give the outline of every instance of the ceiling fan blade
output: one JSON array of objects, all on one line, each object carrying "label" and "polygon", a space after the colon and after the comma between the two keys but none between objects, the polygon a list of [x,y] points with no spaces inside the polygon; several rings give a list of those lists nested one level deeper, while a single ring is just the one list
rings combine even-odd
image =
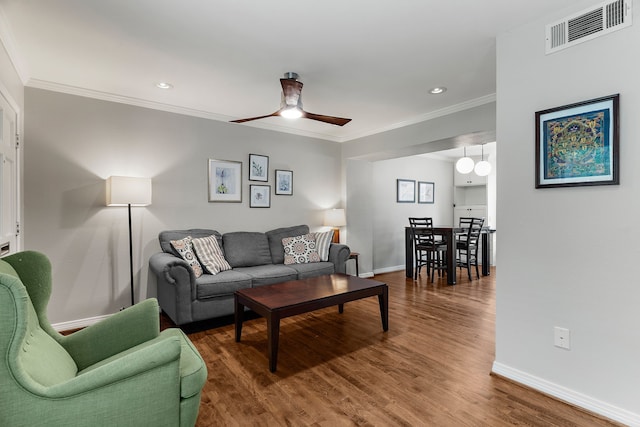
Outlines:
[{"label": "ceiling fan blade", "polygon": [[235,123],[242,123],[259,119],[267,118],[268,117],[279,116],[280,114],[280,110],[279,110],[275,112],[267,115],[259,116],[250,118],[240,119],[230,121],[230,122]]},{"label": "ceiling fan blade", "polygon": [[301,116],[309,119],[323,122],[339,126],[343,126],[353,119],[322,115],[316,114],[303,111],[303,115]]},{"label": "ceiling fan blade", "polygon": [[283,90],[284,102],[286,106],[297,106],[301,107],[301,102],[300,98],[303,85],[303,83],[294,79],[290,78],[280,78],[282,88]]}]

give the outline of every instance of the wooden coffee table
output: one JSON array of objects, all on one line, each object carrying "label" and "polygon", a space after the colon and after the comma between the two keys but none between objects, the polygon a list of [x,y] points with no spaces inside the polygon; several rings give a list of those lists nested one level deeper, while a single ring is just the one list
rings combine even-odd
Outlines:
[{"label": "wooden coffee table", "polygon": [[245,306],[267,319],[269,366],[271,372],[276,372],[279,335],[280,319],[332,306],[338,305],[340,314],[343,312],[343,303],[373,296],[378,296],[383,330],[388,331],[388,287],[385,283],[343,274],[332,274],[312,278],[285,282],[277,284],[239,290],[235,292],[235,334],[236,342],[240,342]]}]

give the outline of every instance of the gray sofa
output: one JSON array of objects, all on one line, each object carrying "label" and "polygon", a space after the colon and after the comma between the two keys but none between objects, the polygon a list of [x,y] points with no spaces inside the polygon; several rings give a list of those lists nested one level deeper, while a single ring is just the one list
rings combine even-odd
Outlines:
[{"label": "gray sofa", "polygon": [[[284,265],[284,250],[281,239],[309,233],[309,227],[304,224],[292,227],[280,228],[265,232],[230,232],[223,235],[214,230],[199,229],[164,231],[159,234],[159,240],[162,252],[152,255],[149,261],[150,270],[154,273],[157,279],[157,298],[163,311],[178,325],[234,314],[234,291],[241,289],[334,273],[345,273],[346,262],[350,255],[350,249],[345,245],[331,243],[328,261],[302,264]],[[196,238],[215,235],[217,241],[232,269],[213,275],[205,273],[198,278],[186,261],[182,259],[169,242],[189,236]]]}]

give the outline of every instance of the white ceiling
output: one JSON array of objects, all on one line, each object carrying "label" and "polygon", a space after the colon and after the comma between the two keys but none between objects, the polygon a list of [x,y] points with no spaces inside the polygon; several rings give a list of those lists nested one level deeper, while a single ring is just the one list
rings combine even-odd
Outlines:
[{"label": "white ceiling", "polygon": [[[0,37],[25,85],[145,106],[225,121],[273,113],[280,107],[280,78],[288,71],[297,72],[305,86],[302,93],[305,111],[354,119],[343,128],[303,118],[295,121],[274,117],[236,126],[254,126],[343,142],[496,100],[495,37],[501,32],[584,0],[321,0],[217,0],[0,0]],[[444,85],[449,89],[440,96],[429,95],[428,88]],[[170,82],[175,88],[161,91],[154,86],[158,81]],[[544,31],[541,27],[540,50],[544,49]]]}]

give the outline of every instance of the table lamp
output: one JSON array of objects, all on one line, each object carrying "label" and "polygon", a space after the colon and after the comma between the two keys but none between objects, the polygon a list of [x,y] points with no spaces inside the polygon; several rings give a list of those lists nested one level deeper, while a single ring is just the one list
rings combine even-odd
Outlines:
[{"label": "table lamp", "polygon": [[334,231],[332,243],[340,243],[339,232],[339,227],[346,226],[346,218],[344,209],[331,209],[326,211],[325,210],[324,221],[324,225],[327,226],[333,227],[333,231]]},{"label": "table lamp", "polygon": [[151,204],[152,190],[151,179],[147,178],[116,176],[110,176],[106,182],[106,206],[128,206],[129,244],[131,305],[135,304],[134,297],[133,259],[132,238],[131,206],[146,206]]}]

